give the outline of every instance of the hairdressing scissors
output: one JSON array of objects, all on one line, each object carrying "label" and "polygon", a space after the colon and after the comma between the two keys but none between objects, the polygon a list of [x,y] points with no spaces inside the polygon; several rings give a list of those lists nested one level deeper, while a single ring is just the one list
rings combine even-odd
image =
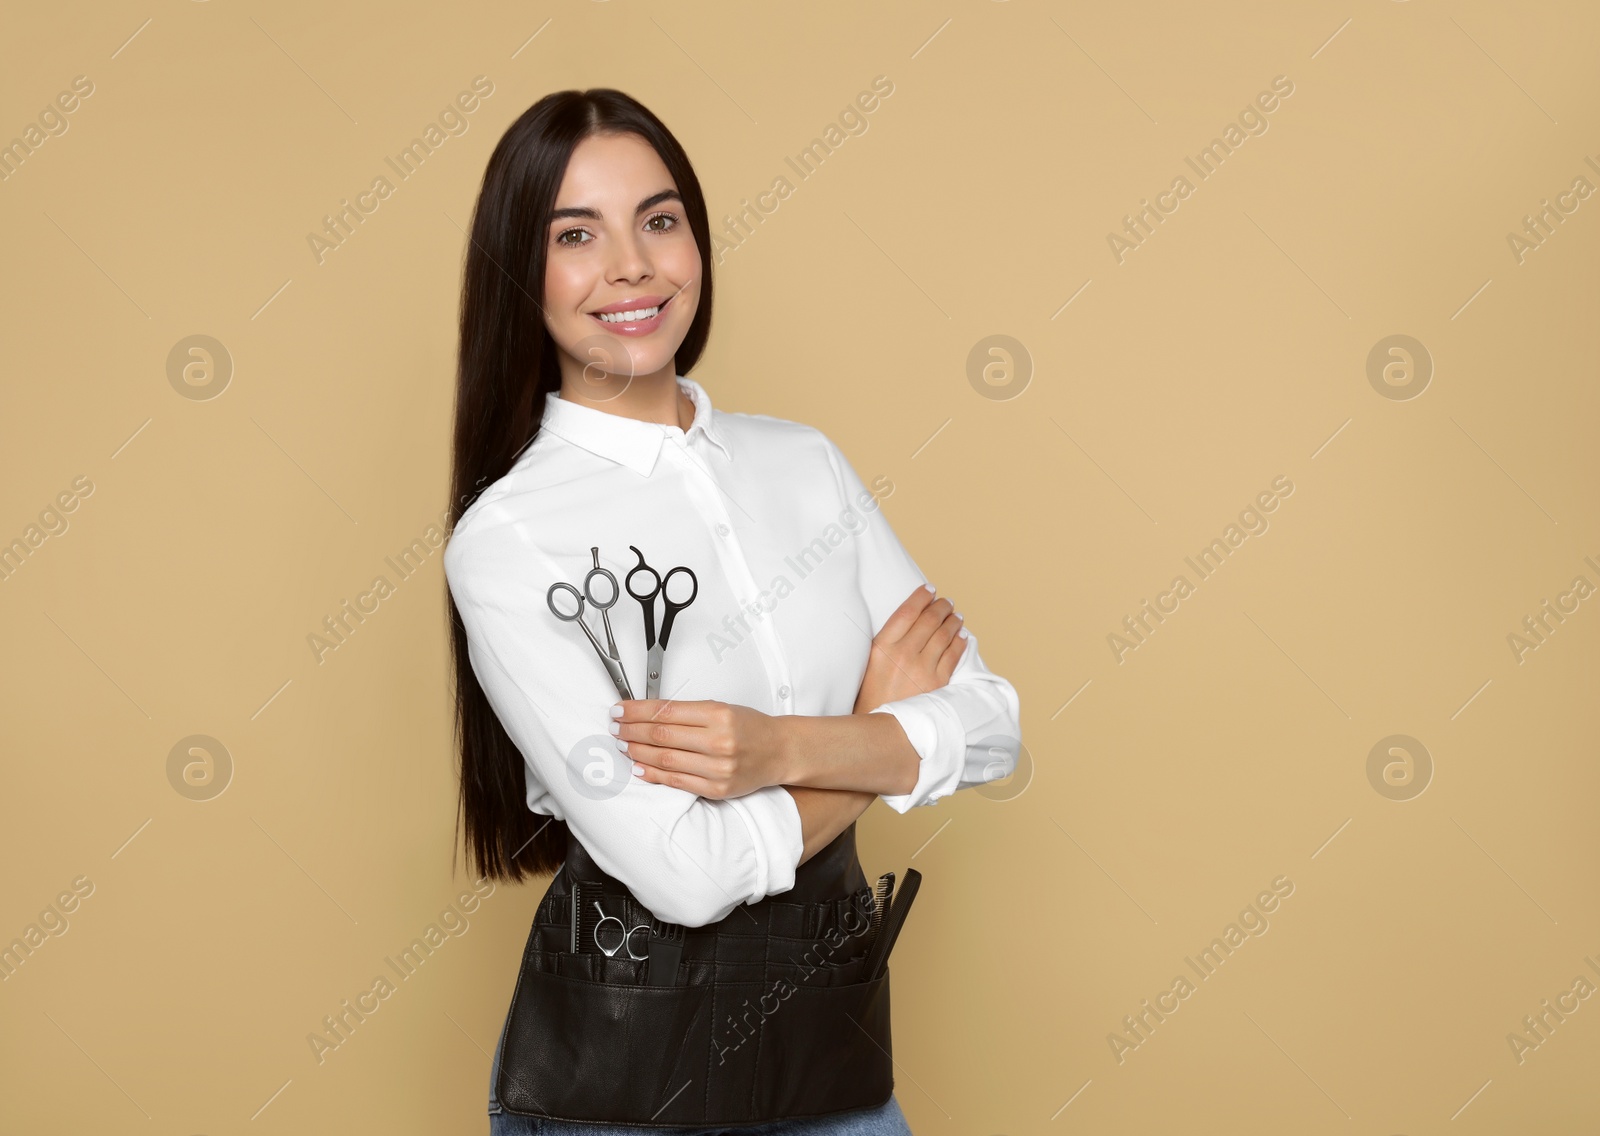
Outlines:
[{"label": "hairdressing scissors", "polygon": [[[597,947],[608,957],[614,957],[625,944],[630,959],[637,961],[648,957],[648,936],[651,929],[650,924],[638,924],[630,928],[626,927],[622,919],[607,915],[600,906],[599,901],[595,899],[594,906],[601,916],[594,929],[593,936]],[[634,934],[641,929],[647,931],[645,953],[635,953],[634,944]],[[607,937],[615,943],[609,949],[601,939],[601,930],[608,924],[615,924],[615,930],[608,932]],[[614,938],[620,934],[621,939]]]},{"label": "hairdressing scissors", "polygon": [[[599,565],[598,547],[591,547],[595,566],[584,577],[582,593],[571,583],[558,582],[551,585],[547,592],[547,602],[552,613],[560,620],[577,623],[594,647],[620,696],[631,701],[634,697],[621,663],[609,620],[609,609],[620,599],[620,592],[614,574]],[[583,618],[585,597],[588,603],[601,611],[607,645],[602,645]],[[558,592],[569,593],[575,609],[569,613],[557,606],[556,597]],[[609,599],[596,598],[594,583],[597,576],[609,584]]]},{"label": "hairdressing scissors", "polygon": [[[630,595],[643,606],[646,645],[648,649],[646,671],[647,686],[646,699],[659,698],[664,657],[676,615],[695,601],[698,591],[698,578],[692,570],[683,566],[674,567],[663,577],[647,564],[638,548],[630,545],[640,562],[626,574],[624,582]],[[686,574],[694,587],[687,599],[674,602],[667,593],[668,584],[673,576],[680,572]],[[645,573],[652,577],[655,586],[648,591],[642,592],[634,590],[631,582],[634,574]],[[664,605],[664,614],[658,637],[655,621],[655,598],[660,595]]]}]

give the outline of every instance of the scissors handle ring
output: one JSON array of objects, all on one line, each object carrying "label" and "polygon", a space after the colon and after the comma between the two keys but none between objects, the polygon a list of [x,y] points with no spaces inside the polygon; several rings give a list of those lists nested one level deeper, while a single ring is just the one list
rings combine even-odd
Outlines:
[{"label": "scissors handle ring", "polygon": [[[589,603],[598,609],[604,611],[615,605],[620,597],[621,593],[614,575],[610,570],[603,567],[592,568],[584,577],[584,591]],[[594,596],[593,582],[597,575],[607,581],[610,586],[610,598],[603,602]]]},{"label": "scissors handle ring", "polygon": [[[679,612],[694,602],[698,592],[698,578],[691,568],[679,566],[670,570],[662,581],[661,592],[664,602],[664,613],[659,638],[660,645],[664,648],[670,639],[676,616]],[[693,590],[688,598],[680,602],[671,599],[667,587],[671,578],[679,572],[687,574],[693,584]]]},{"label": "scissors handle ring", "polygon": [[[639,562],[625,574],[624,584],[631,597],[642,604],[649,603],[662,589],[662,580],[658,573],[646,563],[639,548],[629,545],[630,550],[635,552]],[[631,582],[633,575],[643,572],[649,575],[653,581],[653,589],[643,593],[634,590]]]},{"label": "scissors handle ring", "polygon": [[[581,620],[585,598],[573,584],[558,581],[550,586],[547,592],[547,603],[552,613],[560,620],[570,622],[578,621],[582,625]],[[571,614],[564,613],[556,604],[555,597],[558,591],[570,592],[576,604],[576,610]]]},{"label": "scissors handle ring", "polygon": [[[593,904],[601,916],[594,929],[594,939],[597,947],[608,957],[613,957],[626,946],[629,959],[636,961],[640,961],[648,957],[648,949],[642,954],[634,954],[634,934],[643,928],[647,933],[651,930],[649,924],[640,924],[628,929],[620,918],[606,915],[596,899]],[[600,928],[608,923],[615,923],[623,938],[617,945],[608,950],[600,940]]]},{"label": "scissors handle ring", "polygon": [[[670,570],[661,581],[660,589],[667,605],[672,609],[682,609],[693,603],[698,593],[698,579],[693,570],[685,566],[677,566]],[[693,589],[689,597],[682,601],[673,601],[668,593],[668,586],[672,577],[680,572],[688,575],[693,585]]]}]

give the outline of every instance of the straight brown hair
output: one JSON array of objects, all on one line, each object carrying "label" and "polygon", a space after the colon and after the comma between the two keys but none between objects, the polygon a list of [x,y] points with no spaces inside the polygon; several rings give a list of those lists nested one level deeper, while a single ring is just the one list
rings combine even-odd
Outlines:
[{"label": "straight brown hair", "polygon": [[[504,475],[539,432],[546,394],[561,389],[557,349],[542,320],[549,218],[574,148],[590,135],[632,133],[656,149],[674,182],[702,259],[699,307],[674,360],[677,372],[686,376],[699,360],[708,339],[713,300],[711,239],[702,188],[684,149],[663,123],[636,99],[610,88],[554,92],[532,105],[505,132],[490,157],[471,220],[461,299],[449,519],[451,530],[478,494]],[[465,626],[446,586],[455,693],[455,737],[461,778],[456,841],[463,839],[475,877],[520,883],[526,875],[552,874],[566,858],[567,824],[528,808],[524,758],[493,711],[471,667]]]}]

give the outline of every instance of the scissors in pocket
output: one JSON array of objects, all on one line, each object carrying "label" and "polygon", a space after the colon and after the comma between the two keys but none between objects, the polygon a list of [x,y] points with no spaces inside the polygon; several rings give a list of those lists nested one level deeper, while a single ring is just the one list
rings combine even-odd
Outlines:
[{"label": "scissors in pocket", "polygon": [[[637,924],[630,928],[619,918],[605,913],[598,900],[593,900],[594,907],[601,917],[594,927],[593,937],[597,947],[608,957],[615,957],[625,945],[629,959],[639,961],[648,957],[648,940],[652,929],[650,924]],[[646,931],[644,953],[635,953],[635,943],[636,931]],[[608,928],[608,924],[614,924],[615,928]],[[605,928],[605,940],[601,938]]]},{"label": "scissors in pocket", "polygon": [[[683,566],[674,567],[663,577],[647,564],[638,548],[630,545],[640,562],[625,575],[624,581],[630,595],[642,605],[647,652],[646,677],[647,682],[646,699],[659,698],[664,656],[677,614],[694,602],[698,592],[698,578],[692,570]],[[674,602],[666,592],[670,581],[678,572],[687,575],[694,588],[685,600]],[[632,580],[638,574],[648,575],[653,581],[653,587],[646,592],[633,589]],[[658,595],[663,599],[664,614],[658,636],[655,620],[655,600]]]},{"label": "scissors in pocket", "polygon": [[[621,663],[609,620],[609,609],[617,603],[621,593],[613,573],[600,566],[597,546],[591,548],[595,566],[584,577],[582,593],[571,583],[556,582],[547,590],[547,602],[552,613],[560,620],[577,623],[598,654],[620,697],[633,701],[634,696]],[[601,611],[606,641],[604,647],[583,618],[585,599],[589,604]],[[594,584],[598,577],[609,587],[609,598],[596,597]],[[571,612],[557,605],[557,593],[570,597]]]}]

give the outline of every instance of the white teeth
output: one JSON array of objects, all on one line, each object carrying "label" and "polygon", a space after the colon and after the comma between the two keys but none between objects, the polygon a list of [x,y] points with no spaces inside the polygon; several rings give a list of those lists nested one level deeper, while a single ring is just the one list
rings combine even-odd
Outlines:
[{"label": "white teeth", "polygon": [[623,323],[639,322],[646,319],[652,318],[659,313],[661,306],[657,306],[638,310],[618,313],[598,313],[598,318],[604,322]]}]

